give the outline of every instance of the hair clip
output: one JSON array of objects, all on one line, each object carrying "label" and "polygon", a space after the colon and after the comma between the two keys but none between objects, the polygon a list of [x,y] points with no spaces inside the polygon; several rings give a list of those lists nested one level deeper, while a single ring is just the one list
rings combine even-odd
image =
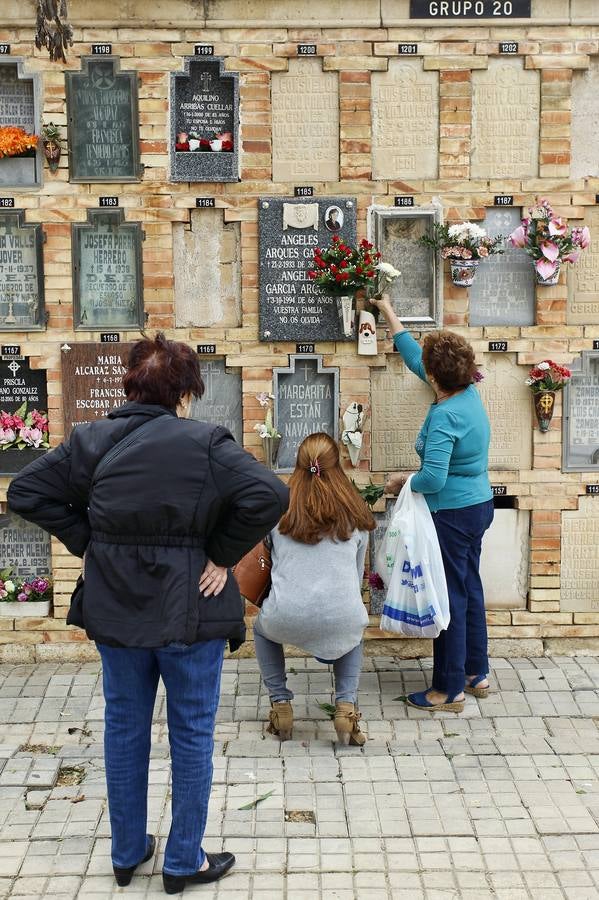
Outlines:
[{"label": "hair clip", "polygon": [[317,476],[318,477],[320,477],[320,467],[318,461],[318,459],[315,459],[311,464],[309,469],[310,473]]}]

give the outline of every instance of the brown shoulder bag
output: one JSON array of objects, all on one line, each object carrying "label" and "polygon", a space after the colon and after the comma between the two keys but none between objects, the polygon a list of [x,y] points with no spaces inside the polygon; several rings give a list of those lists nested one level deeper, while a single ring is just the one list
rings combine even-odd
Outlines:
[{"label": "brown shoulder bag", "polygon": [[232,568],[232,572],[238,584],[241,595],[259,609],[269,592],[271,584],[271,569],[272,565],[270,547],[270,539],[268,536],[253,548]]}]

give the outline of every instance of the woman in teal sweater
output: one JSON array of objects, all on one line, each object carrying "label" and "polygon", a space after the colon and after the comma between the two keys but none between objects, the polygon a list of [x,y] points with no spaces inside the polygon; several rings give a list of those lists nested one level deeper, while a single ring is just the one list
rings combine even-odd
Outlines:
[{"label": "woman in teal sweater", "polygon": [[[482,537],[493,520],[492,492],[488,476],[488,458],[490,431],[488,416],[474,383],[477,370],[472,347],[460,336],[446,330],[426,335],[422,349],[404,328],[395,313],[387,295],[376,302],[392,331],[395,346],[408,368],[432,387],[436,395],[416,440],[416,450],[421,460],[421,468],[411,481],[411,489],[424,495],[432,514],[442,554],[450,603],[450,625],[433,643],[434,663],[431,690],[408,695],[409,704],[421,709],[463,711],[465,691],[482,698],[488,694],[487,633],[483,591],[479,570]],[[398,492],[406,477],[397,473],[388,480],[388,490]]]}]

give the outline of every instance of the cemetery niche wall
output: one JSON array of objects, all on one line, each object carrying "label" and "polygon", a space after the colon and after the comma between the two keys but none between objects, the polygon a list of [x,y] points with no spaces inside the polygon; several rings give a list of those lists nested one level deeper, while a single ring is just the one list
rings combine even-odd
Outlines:
[{"label": "cemetery niche wall", "polygon": [[[38,73],[26,73],[24,69],[24,60],[16,58],[0,58],[0,129],[4,127],[15,127],[23,129],[27,134],[39,135],[40,127],[40,77]],[[39,143],[37,147],[17,155],[0,157],[0,190],[10,187],[26,188],[40,186],[42,181],[42,158],[41,147]]]},{"label": "cemetery niche wall", "polygon": [[223,59],[197,56],[185,59],[184,73],[172,73],[170,89],[170,142],[171,180],[175,182],[224,182],[237,181],[239,177],[239,77],[237,73],[224,71]]},{"label": "cemetery niche wall", "polygon": [[125,221],[123,210],[92,210],[87,211],[87,223],[72,225],[73,320],[75,329],[86,330],[137,328],[144,323],[142,288],[142,261],[141,244],[144,236],[140,223]]},{"label": "cemetery niche wall", "polygon": [[563,406],[563,472],[592,472],[599,473],[599,350],[595,351],[583,351],[581,357],[571,366],[572,376],[564,389]]},{"label": "cemetery niche wall", "polygon": [[8,211],[0,209],[0,331],[33,331],[45,328],[46,322],[44,299],[43,238],[42,225],[38,223],[25,223],[25,210]]},{"label": "cemetery niche wall", "polygon": [[82,72],[65,71],[66,89],[70,178],[71,182],[123,182],[140,180],[142,173],[139,158],[139,122],[137,73],[132,71],[120,71],[120,58],[111,56],[82,57]]}]

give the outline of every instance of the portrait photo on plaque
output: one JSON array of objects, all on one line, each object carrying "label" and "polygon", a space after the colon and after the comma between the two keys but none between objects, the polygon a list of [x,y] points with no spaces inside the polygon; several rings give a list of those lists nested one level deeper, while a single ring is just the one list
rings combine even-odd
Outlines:
[{"label": "portrait photo on plaque", "polygon": [[92,209],[87,211],[88,223],[75,223],[72,227],[73,281],[73,317],[75,329],[84,330],[112,329],[116,330],[142,327],[144,318],[142,291],[142,262],[141,245],[143,234],[140,222],[125,222],[123,209],[109,210]]},{"label": "portrait photo on plaque", "polygon": [[337,232],[341,230],[343,226],[344,220],[343,212],[339,206],[330,206],[325,213],[325,226],[329,232]]},{"label": "portrait photo on plaque", "polygon": [[31,331],[44,329],[46,324],[44,300],[43,239],[42,225],[38,223],[26,224],[24,210],[0,210],[0,331]]},{"label": "portrait photo on plaque", "polygon": [[90,56],[81,58],[81,72],[65,71],[70,179],[73,182],[127,182],[140,180],[142,173],[139,144],[138,75],[136,71],[121,71],[119,57]]}]

